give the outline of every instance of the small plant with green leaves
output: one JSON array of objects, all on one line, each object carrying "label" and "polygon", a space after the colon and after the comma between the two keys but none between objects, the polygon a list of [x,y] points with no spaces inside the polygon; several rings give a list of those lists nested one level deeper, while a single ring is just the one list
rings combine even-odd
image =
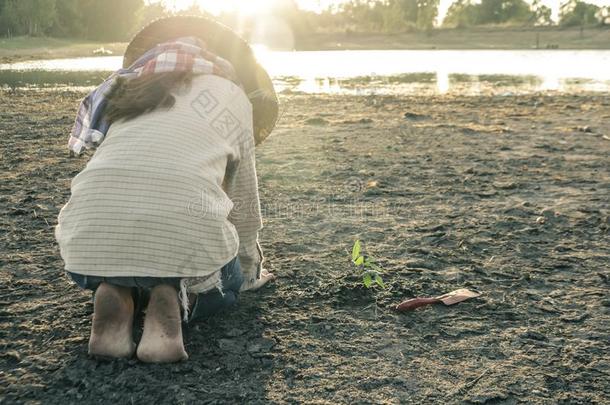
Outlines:
[{"label": "small plant with green leaves", "polygon": [[351,258],[353,263],[362,274],[362,280],[365,287],[370,288],[372,287],[374,283],[378,285],[382,288],[386,287],[380,275],[384,270],[379,266],[368,256],[362,254],[362,246],[360,240],[356,240],[353,246]]}]

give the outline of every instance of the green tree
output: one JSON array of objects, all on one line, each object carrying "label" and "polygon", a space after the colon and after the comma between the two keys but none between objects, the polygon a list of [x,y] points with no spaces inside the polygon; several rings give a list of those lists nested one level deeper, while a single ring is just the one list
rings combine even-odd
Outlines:
[{"label": "green tree", "polygon": [[610,6],[600,8],[598,15],[598,18],[600,22],[601,25],[610,25]]},{"label": "green tree", "polygon": [[142,25],[146,25],[153,21],[170,15],[171,13],[162,2],[158,1],[159,2],[150,3],[146,6],[141,9],[139,19]]},{"label": "green tree", "polygon": [[347,29],[362,31],[378,31],[383,30],[386,24],[387,15],[385,15],[386,11],[386,5],[379,1],[359,0],[354,0],[343,4],[338,9],[336,15],[341,15]]},{"label": "green tree", "polygon": [[5,12],[4,7],[5,9],[6,0],[0,0],[0,36],[9,36],[10,34],[9,25],[8,27],[8,22],[5,16]]},{"label": "green tree", "polygon": [[600,12],[600,8],[596,5],[590,4],[580,0],[569,0],[561,5],[560,12],[560,17],[559,24],[566,27],[575,26],[582,26],[596,24],[601,22],[598,16]]},{"label": "green tree", "polygon": [[373,31],[400,32],[418,29],[423,30],[428,30],[433,28],[438,11],[439,0],[379,0],[375,1],[367,0],[353,0],[342,5],[338,14],[343,15],[349,23],[351,29],[363,31]]},{"label": "green tree", "polygon": [[298,5],[295,0],[276,0],[273,8],[271,11],[272,14],[280,18],[286,22],[292,31],[295,42],[298,44],[301,39],[312,31],[312,27],[308,25],[310,21],[306,18],[302,18],[303,14],[303,11],[299,9]]},{"label": "green tree", "polygon": [[472,0],[458,0],[452,4],[448,10],[443,23],[444,26],[461,28],[468,27],[478,24],[478,16],[479,10],[476,4],[473,3]]},{"label": "green tree", "polygon": [[552,15],[552,10],[545,5],[541,3],[541,0],[534,0],[531,7],[533,14],[535,25],[542,25],[547,26],[553,24]]},{"label": "green tree", "polygon": [[482,0],[479,6],[480,10],[478,14],[478,24],[502,24],[511,22],[514,23],[525,23],[532,20],[532,13],[528,4],[523,0]]},{"label": "green tree", "polygon": [[128,39],[139,27],[140,12],[144,6],[144,0],[79,0],[79,6],[82,16],[82,23],[85,28],[85,36],[89,39],[111,41],[123,41]]},{"label": "green tree", "polygon": [[416,28],[417,10],[416,6],[414,10],[410,10],[410,3],[415,4],[417,3],[407,0],[405,1],[392,1],[387,4],[380,4],[377,6],[380,10],[383,21],[383,30],[387,32],[398,32],[410,30]]},{"label": "green tree", "polygon": [[534,22],[536,18],[535,13],[531,10],[530,5],[523,0],[483,0],[479,3],[469,0],[459,0],[449,8],[444,24],[450,26],[464,27],[476,25],[510,24],[521,25]]},{"label": "green tree", "polygon": [[402,10],[402,14],[404,21],[415,26],[417,25],[419,11],[420,5],[424,4],[426,0],[388,0],[388,4],[391,5],[395,3]]},{"label": "green tree", "polygon": [[56,16],[56,0],[5,0],[2,5],[1,12],[1,29],[3,34],[18,35],[27,35],[36,36],[43,35],[53,26]]},{"label": "green tree", "polygon": [[139,22],[142,17],[141,11],[144,6],[144,0],[0,0],[0,35],[28,35],[35,36],[52,34],[56,36],[83,37],[98,40],[126,40],[139,26]]},{"label": "green tree", "polygon": [[417,5],[417,27],[422,30],[430,31],[434,26],[438,14],[439,0],[418,0]]},{"label": "green tree", "polygon": [[82,25],[82,11],[79,6],[79,0],[56,0],[56,17],[50,33],[55,36],[76,37],[81,37],[84,32],[84,28]]}]

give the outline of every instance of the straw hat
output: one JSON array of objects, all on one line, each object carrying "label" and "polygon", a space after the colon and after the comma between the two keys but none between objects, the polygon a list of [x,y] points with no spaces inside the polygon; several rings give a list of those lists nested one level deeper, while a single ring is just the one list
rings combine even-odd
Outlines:
[{"label": "straw hat", "polygon": [[254,135],[256,144],[261,143],[270,133],[274,127],[278,116],[278,100],[271,79],[265,70],[257,61],[248,43],[240,37],[231,29],[216,21],[209,18],[197,16],[173,16],[156,20],[145,27],[132,39],[127,48],[123,60],[123,67],[128,67],[147,51],[160,43],[184,36],[194,36],[202,39],[207,45],[210,51],[231,62],[235,69],[253,106]]}]

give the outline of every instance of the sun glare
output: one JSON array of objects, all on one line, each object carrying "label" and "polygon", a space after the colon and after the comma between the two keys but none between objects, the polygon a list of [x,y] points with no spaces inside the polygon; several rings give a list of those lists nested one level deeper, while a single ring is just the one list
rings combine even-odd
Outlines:
[{"label": "sun glare", "polygon": [[263,14],[269,11],[277,4],[277,0],[225,0],[221,1],[215,0],[165,0],[165,4],[176,10],[183,10],[188,8],[193,5],[199,6],[203,10],[214,14],[218,14],[224,12],[232,12],[237,11],[241,14],[246,15]]}]

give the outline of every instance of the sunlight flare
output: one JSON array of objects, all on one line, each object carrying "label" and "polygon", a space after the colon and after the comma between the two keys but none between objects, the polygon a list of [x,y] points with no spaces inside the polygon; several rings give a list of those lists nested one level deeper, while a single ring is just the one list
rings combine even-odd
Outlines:
[{"label": "sunlight flare", "polygon": [[216,0],[165,0],[166,5],[176,10],[182,10],[187,9],[192,6],[196,6],[203,10],[204,10],[213,14],[219,14],[225,12],[232,12],[236,11],[240,14],[245,15],[250,15],[261,14],[269,12],[274,6],[278,4],[278,0],[258,0],[254,1],[250,0],[225,0],[221,2]]}]

